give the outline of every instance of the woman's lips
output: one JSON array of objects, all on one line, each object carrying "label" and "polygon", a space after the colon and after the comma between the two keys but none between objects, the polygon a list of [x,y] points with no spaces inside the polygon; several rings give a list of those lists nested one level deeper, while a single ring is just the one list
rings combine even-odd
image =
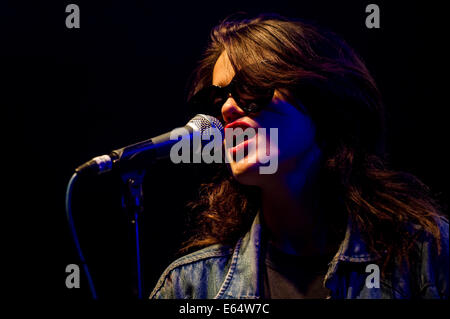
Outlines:
[{"label": "woman's lips", "polygon": [[[256,130],[257,129],[252,127],[249,123],[245,122],[246,121],[238,120],[240,121],[235,121],[225,126],[225,130],[230,129],[241,128],[244,132],[247,128],[251,128],[254,132],[254,135],[250,134],[250,137],[246,139],[243,139],[243,141],[237,145],[234,145],[235,143],[230,144],[233,146],[229,149],[230,155],[232,155],[235,159],[235,155],[240,151],[244,151],[243,157],[246,157],[248,154],[248,144],[256,139],[257,134]],[[226,145],[228,145],[227,143],[226,141]]]},{"label": "woman's lips", "polygon": [[225,130],[230,128],[234,128],[239,127],[243,128],[244,130],[249,127],[253,127],[248,123],[244,121],[240,120],[239,121],[235,121],[230,123],[225,126]]},{"label": "woman's lips", "polygon": [[243,158],[247,157],[248,153],[248,145],[256,139],[257,135],[256,133],[252,138],[247,139],[235,146],[230,148],[229,151],[231,155],[235,156],[240,150],[241,152],[243,148],[244,149]]}]

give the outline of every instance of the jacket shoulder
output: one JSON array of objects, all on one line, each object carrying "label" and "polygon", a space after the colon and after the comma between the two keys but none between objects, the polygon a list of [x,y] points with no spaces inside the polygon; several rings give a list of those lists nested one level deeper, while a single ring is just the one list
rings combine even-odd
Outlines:
[{"label": "jacket shoulder", "polygon": [[218,244],[209,246],[181,257],[172,262],[165,270],[160,277],[150,296],[150,299],[179,299],[194,298],[198,299],[207,298],[213,298],[219,289],[225,277],[233,252],[233,247]]},{"label": "jacket shoulder", "polygon": [[448,284],[449,280],[449,223],[447,218],[443,217],[439,217],[436,221],[440,231],[440,238],[437,239],[428,234],[422,237],[419,243],[419,250],[421,258],[421,262],[419,266],[419,283],[420,291],[419,293],[421,298],[448,298],[449,294],[449,288]]}]

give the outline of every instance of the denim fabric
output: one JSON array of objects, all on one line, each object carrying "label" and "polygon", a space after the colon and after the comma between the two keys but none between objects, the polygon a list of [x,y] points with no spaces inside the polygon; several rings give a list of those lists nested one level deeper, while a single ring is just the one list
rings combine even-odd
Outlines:
[{"label": "denim fabric", "polygon": [[[443,298],[448,299],[449,251],[449,225],[447,220],[440,218],[439,225],[442,233],[441,250],[439,255],[432,240],[425,235],[420,237],[416,244],[417,259],[408,266],[398,264],[387,278],[381,277],[379,288],[369,288],[366,284],[366,279],[370,273],[366,273],[366,265],[371,264],[377,264],[379,257],[369,252],[356,227],[349,223],[346,232],[345,237],[337,253],[329,264],[329,268],[324,280],[324,286],[330,290],[330,299],[391,299],[414,298]],[[171,264],[163,273],[150,296],[151,299],[186,299],[190,298],[199,299],[253,299],[260,298],[263,287],[262,282],[262,267],[260,267],[262,229],[259,213],[255,219],[249,232],[232,247],[217,245],[210,246],[180,258]]]}]

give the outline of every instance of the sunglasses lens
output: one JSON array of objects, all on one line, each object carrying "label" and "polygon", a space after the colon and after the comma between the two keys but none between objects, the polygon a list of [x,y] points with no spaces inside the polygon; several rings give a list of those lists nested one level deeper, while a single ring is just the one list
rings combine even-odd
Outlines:
[{"label": "sunglasses lens", "polygon": [[270,103],[273,97],[274,91],[273,89],[266,89],[256,88],[244,85],[237,84],[237,81],[232,81],[227,87],[211,86],[202,89],[193,96],[189,102],[191,112],[197,114],[202,113],[217,117],[218,119],[222,120],[221,108],[228,98],[230,93],[239,107],[243,109],[247,114],[260,112],[262,108]]},{"label": "sunglasses lens", "polygon": [[273,97],[274,91],[273,89],[263,89],[245,86],[234,85],[232,89],[232,94],[239,106],[241,108],[247,113],[256,113],[260,111],[264,107],[270,103]]}]

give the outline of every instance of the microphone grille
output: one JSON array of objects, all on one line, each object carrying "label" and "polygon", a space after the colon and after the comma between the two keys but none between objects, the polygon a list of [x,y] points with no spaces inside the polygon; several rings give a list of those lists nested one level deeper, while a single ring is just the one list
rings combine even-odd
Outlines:
[{"label": "microphone grille", "polygon": [[189,121],[189,123],[195,125],[199,130],[201,135],[210,135],[211,130],[214,129],[218,129],[222,134],[223,132],[223,126],[221,122],[216,118],[212,116],[201,114],[197,114],[196,116]]}]

